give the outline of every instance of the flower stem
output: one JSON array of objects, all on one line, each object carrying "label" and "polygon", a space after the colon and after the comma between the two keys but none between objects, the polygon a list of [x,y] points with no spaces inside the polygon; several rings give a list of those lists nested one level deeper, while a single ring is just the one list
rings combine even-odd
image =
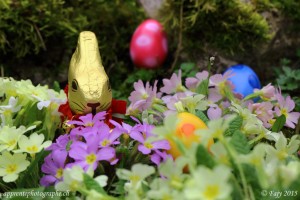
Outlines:
[{"label": "flower stem", "polygon": [[264,138],[264,135],[261,134],[259,135],[253,139],[249,141],[250,146],[251,145],[257,142],[263,138]]},{"label": "flower stem", "polygon": [[235,150],[233,150],[228,142],[222,137],[220,140],[224,146],[226,148],[234,163],[237,167],[239,172],[239,174],[241,178],[243,190],[245,196],[247,200],[249,199],[253,199],[249,193],[248,188],[252,186],[248,186],[247,183],[245,175],[242,167],[240,163],[236,161],[238,160]]}]

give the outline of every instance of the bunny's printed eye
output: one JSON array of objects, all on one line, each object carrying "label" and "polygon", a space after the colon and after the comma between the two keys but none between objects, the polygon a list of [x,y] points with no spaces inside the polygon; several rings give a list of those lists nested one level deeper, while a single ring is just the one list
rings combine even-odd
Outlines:
[{"label": "bunny's printed eye", "polygon": [[71,83],[72,89],[73,91],[77,91],[78,89],[78,83],[76,79],[73,79],[72,84]]}]

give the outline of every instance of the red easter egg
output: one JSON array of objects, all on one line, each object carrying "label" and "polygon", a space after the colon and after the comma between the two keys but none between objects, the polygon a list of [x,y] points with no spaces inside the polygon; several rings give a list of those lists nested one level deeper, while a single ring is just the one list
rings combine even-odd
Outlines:
[{"label": "red easter egg", "polygon": [[130,45],[130,55],[133,62],[138,67],[151,69],[159,67],[162,65],[166,57],[168,49],[167,44],[167,40],[166,35],[161,24],[157,21],[152,19],[148,19],[139,25],[135,31],[132,37]]}]

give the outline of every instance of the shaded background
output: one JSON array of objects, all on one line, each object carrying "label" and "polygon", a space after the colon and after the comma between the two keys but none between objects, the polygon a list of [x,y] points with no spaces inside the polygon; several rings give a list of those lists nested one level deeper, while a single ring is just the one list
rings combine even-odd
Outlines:
[{"label": "shaded background", "polygon": [[[263,85],[271,82],[281,87],[283,91],[292,95],[299,106],[300,79],[300,2],[296,0],[165,0],[91,0],[87,1],[81,0],[74,1],[68,0],[0,0],[0,65],[5,76],[10,76],[16,79],[31,79],[34,84],[47,84],[52,88],[56,80],[62,88],[66,84],[68,67],[71,56],[76,46],[79,32],[89,30],[96,33],[104,66],[110,78],[115,98],[126,99],[132,90],[132,84],[139,79],[151,81],[168,77],[177,69],[182,68],[184,76],[190,76],[206,68],[208,59],[212,56],[216,58],[213,69],[213,73],[221,73],[231,65],[240,63],[249,65],[256,71]],[[129,46],[131,37],[136,27],[146,18],[155,18],[162,23],[168,36],[169,54],[163,66],[156,70],[149,71],[136,68],[131,61],[129,55]]]}]

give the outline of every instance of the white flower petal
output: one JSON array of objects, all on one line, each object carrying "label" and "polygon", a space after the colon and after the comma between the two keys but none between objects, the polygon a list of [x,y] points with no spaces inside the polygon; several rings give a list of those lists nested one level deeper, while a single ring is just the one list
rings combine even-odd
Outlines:
[{"label": "white flower petal", "polygon": [[13,181],[17,180],[18,176],[18,174],[10,174],[3,177],[3,179],[4,182],[15,182]]}]

